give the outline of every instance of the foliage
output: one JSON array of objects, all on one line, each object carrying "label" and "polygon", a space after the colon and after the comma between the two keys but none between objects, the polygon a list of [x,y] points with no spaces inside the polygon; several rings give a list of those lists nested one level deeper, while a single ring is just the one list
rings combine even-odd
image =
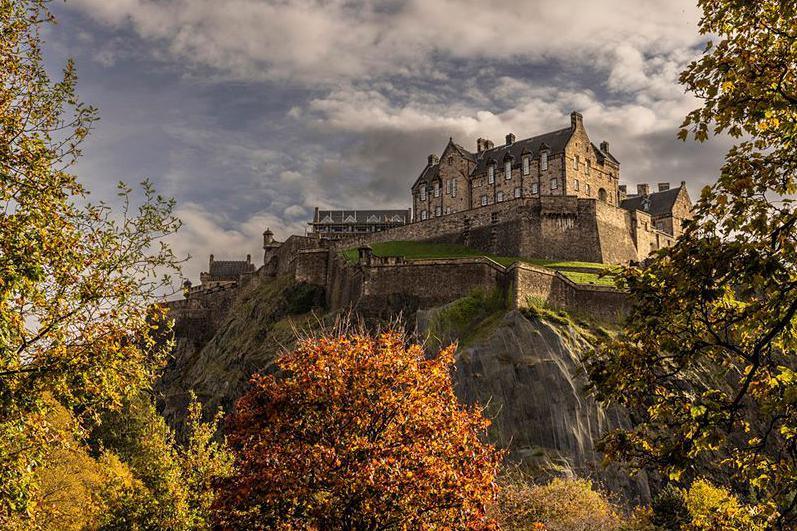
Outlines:
[{"label": "foliage", "polygon": [[68,170],[80,154],[80,145],[97,116],[93,108],[80,103],[75,93],[76,75],[72,61],[68,62],[60,80],[52,83],[44,69],[39,32],[42,24],[53,21],[44,0],[0,0],[0,231],[0,526],[13,515],[26,514],[35,488],[35,470],[49,450],[66,439],[48,421],[52,418],[45,395],[87,419],[104,407],[118,407],[125,398],[149,381],[168,345],[156,346],[154,334],[164,327],[163,311],[151,305],[156,294],[171,281],[156,272],[179,268],[172,251],[159,240],[178,229],[179,221],[172,216],[173,202],[157,195],[148,183],[143,184],[144,201],[135,211],[129,187],[119,186],[123,210],[113,214],[106,204],[85,204],[85,191]]},{"label": "foliage", "polygon": [[695,210],[696,218],[676,245],[659,253],[647,267],[629,268],[621,275],[635,302],[623,335],[603,346],[591,362],[591,373],[601,399],[616,401],[634,411],[639,422],[633,429],[615,432],[604,441],[610,456],[627,460],[636,466],[654,468],[675,481],[688,482],[703,475],[721,482],[746,499],[765,501],[780,526],[797,523],[797,391],[795,317],[797,310],[797,211],[792,197],[797,190],[797,3],[781,1],[699,0],[702,10],[701,33],[713,36],[701,58],[691,64],[681,76],[682,83],[704,103],[686,117],[680,137],[704,141],[711,132],[728,134],[738,142],[727,154],[717,183],[703,190]]},{"label": "foliage", "polygon": [[725,489],[716,486],[703,478],[692,483],[689,489],[682,489],[669,485],[659,493],[653,507],[655,512],[653,522],[662,529],[679,529],[687,531],[754,531],[768,529],[764,516],[765,512],[761,507],[744,505],[734,496]]},{"label": "foliage", "polygon": [[433,313],[428,326],[428,333],[430,341],[430,346],[438,346],[458,340],[460,346],[465,345],[477,338],[485,336],[497,319],[506,312],[506,302],[500,290],[475,290],[469,294],[440,308]]},{"label": "foliage", "polygon": [[255,376],[251,381],[251,390],[240,399],[229,427],[229,443],[236,456],[237,474],[221,484],[223,493],[215,507],[220,528],[260,528],[359,529],[438,527],[442,528],[489,527],[484,511],[495,495],[494,474],[502,454],[479,440],[488,424],[477,408],[462,408],[454,394],[450,373],[455,347],[448,348],[429,360],[419,345],[407,346],[401,333],[387,332],[375,336],[359,333],[302,340],[294,351],[282,355],[276,362],[283,375]]},{"label": "foliage", "polygon": [[110,506],[122,497],[124,492],[133,487],[135,481],[129,469],[112,452],[103,452],[97,457],[92,456],[83,445],[79,427],[67,409],[49,399],[50,409],[49,423],[63,436],[62,444],[48,448],[43,465],[35,469],[35,482],[38,486],[30,506],[34,518],[16,517],[7,522],[8,529],[29,529],[32,521],[43,530],[77,530],[97,527]]},{"label": "foliage", "polygon": [[141,529],[160,529],[167,530],[206,529],[210,528],[209,511],[217,492],[212,482],[231,474],[232,458],[223,445],[214,439],[220,414],[210,423],[201,422],[201,407],[193,397],[188,407],[187,441],[181,446],[175,443],[173,435],[157,412],[149,399],[141,395],[126,404],[121,414],[109,413],[91,437],[99,447],[112,448],[129,469],[136,480],[135,488],[128,489],[105,512],[102,530]]},{"label": "foliage", "polygon": [[503,478],[497,501],[493,511],[501,529],[514,530],[534,529],[535,524],[542,524],[547,531],[585,531],[598,529],[607,531],[620,530],[623,523],[621,512],[599,491],[595,490],[591,481],[578,478],[555,478],[546,484],[538,485],[531,482],[525,476],[513,473]]}]

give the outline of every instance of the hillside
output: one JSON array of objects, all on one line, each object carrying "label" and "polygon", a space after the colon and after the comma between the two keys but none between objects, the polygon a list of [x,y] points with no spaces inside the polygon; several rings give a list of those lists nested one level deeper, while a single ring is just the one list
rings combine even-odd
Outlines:
[{"label": "hillside", "polygon": [[[603,329],[584,322],[575,323],[565,314],[542,309],[519,311],[506,309],[500,296],[477,292],[447,305],[404,317],[406,323],[425,339],[429,351],[454,341],[459,341],[455,378],[458,395],[463,402],[485,404],[493,422],[489,437],[499,446],[509,450],[511,460],[538,471],[571,471],[599,478],[614,490],[621,490],[631,497],[649,498],[646,480],[632,481],[612,471],[602,471],[593,443],[603,431],[626,421],[621,414],[601,410],[583,391],[581,356],[588,352],[596,333],[606,333]],[[179,326],[174,355],[159,386],[162,407],[167,420],[179,429],[189,390],[194,390],[210,411],[222,406],[227,412],[243,391],[251,374],[271,370],[273,361],[280,349],[290,347],[298,333],[311,333],[334,321],[336,316],[323,314],[321,294],[318,289],[283,278],[263,280],[243,290],[217,328],[200,337],[189,332],[193,327]]]}]

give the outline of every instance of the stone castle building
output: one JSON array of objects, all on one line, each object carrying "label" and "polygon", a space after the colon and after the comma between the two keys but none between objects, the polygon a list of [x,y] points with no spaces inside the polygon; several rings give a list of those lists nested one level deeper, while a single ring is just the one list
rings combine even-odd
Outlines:
[{"label": "stone castle building", "polygon": [[441,155],[429,155],[427,164],[412,187],[414,221],[422,221],[430,218],[519,198],[532,198],[544,196],[569,196],[581,198],[596,198],[610,205],[619,205],[623,199],[620,192],[620,164],[609,151],[609,144],[603,141],[599,148],[591,142],[584,127],[582,114],[573,111],[569,127],[518,141],[513,133],[507,134],[504,144],[496,147],[492,141],[481,138],[477,140],[475,154],[450,140]]},{"label": "stone castle building", "polygon": [[345,238],[352,235],[372,233],[407,224],[411,221],[411,211],[406,209],[402,210],[321,210],[316,207],[313,219],[309,224],[311,228],[311,233],[321,238],[335,240]]}]

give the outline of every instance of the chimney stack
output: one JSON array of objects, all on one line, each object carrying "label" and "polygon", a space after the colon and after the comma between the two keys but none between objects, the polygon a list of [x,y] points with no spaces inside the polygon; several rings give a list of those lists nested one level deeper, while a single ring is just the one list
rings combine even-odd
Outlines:
[{"label": "chimney stack", "polygon": [[428,165],[430,165],[430,166],[435,164],[439,161],[438,156],[434,154],[430,154],[428,157]]},{"label": "chimney stack", "polygon": [[649,194],[649,186],[646,182],[645,184],[638,184],[637,187],[637,195],[644,196],[650,195]]},{"label": "chimney stack", "polygon": [[679,185],[683,188],[687,187],[686,186],[686,181],[681,181],[681,185]]},{"label": "chimney stack", "polygon": [[246,259],[247,263],[251,263],[251,255],[249,254],[247,254]]},{"label": "chimney stack", "polygon": [[627,185],[623,184],[622,184],[618,186],[618,188],[621,194],[626,195],[627,195]]},{"label": "chimney stack", "polygon": [[574,111],[571,114],[571,129],[575,129],[579,126],[583,126],[583,117],[581,113]]},{"label": "chimney stack", "polygon": [[658,191],[661,192],[666,191],[670,189],[670,183],[668,182],[659,182],[658,185]]},{"label": "chimney stack", "polygon": [[514,134],[512,133],[508,133],[505,138],[506,140],[506,144],[507,146],[512,145],[515,141],[516,138]]},{"label": "chimney stack", "polygon": [[605,140],[601,142],[600,146],[600,150],[604,153],[609,153],[609,143]]},{"label": "chimney stack", "polygon": [[488,150],[493,148],[494,147],[494,143],[492,140],[486,139],[484,140],[485,144],[485,150]]}]

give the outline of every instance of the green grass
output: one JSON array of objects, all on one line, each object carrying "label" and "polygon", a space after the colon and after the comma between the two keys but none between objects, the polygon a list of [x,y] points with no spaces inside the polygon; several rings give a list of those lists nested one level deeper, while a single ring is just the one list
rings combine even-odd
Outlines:
[{"label": "green grass", "polygon": [[[372,244],[374,255],[382,257],[387,256],[403,256],[408,260],[433,259],[443,259],[485,256],[506,267],[518,262],[523,262],[559,271],[572,281],[581,284],[591,284],[607,286],[613,286],[614,282],[611,277],[599,277],[600,271],[613,268],[605,264],[575,261],[566,261],[487,255],[481,251],[456,244],[407,241],[391,241]],[[358,253],[357,249],[348,249],[342,253],[348,261],[353,263],[357,261]],[[590,273],[579,271],[568,271],[567,268],[593,269],[595,273]]]}]

